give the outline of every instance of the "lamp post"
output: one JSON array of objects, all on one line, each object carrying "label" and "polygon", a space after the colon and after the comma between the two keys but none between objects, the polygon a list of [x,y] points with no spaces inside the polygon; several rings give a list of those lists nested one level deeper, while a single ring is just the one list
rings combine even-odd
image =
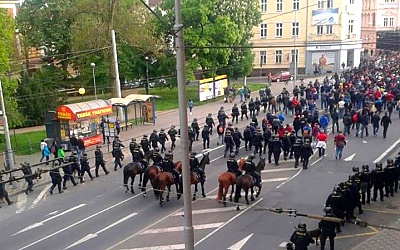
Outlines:
[{"label": "lamp post", "polygon": [[95,98],[97,101],[97,91],[96,87],[95,72],[95,65],[96,67],[95,63],[91,63],[90,66],[92,68],[93,82],[94,88]]},{"label": "lamp post", "polygon": [[296,27],[294,39],[294,74],[293,85],[293,89],[295,88],[297,79],[297,74],[298,60],[297,43],[297,37],[299,34],[299,26],[297,26],[297,12],[298,10],[296,8],[295,13],[295,19]]},{"label": "lamp post", "polygon": [[150,94],[149,93],[149,57],[146,56],[145,58],[146,62],[146,87],[145,85],[146,95]]}]

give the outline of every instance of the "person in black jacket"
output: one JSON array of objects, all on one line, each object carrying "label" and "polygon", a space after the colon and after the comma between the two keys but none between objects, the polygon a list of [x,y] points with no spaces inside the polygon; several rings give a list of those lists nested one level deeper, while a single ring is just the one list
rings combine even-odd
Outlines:
[{"label": "person in black jacket", "polygon": [[382,163],[377,162],[379,163],[376,163],[375,171],[374,169],[371,173],[371,177],[373,188],[373,196],[372,201],[376,201],[377,197],[377,193],[379,189],[380,199],[382,201],[384,200],[383,195],[384,197],[383,190],[383,189],[385,185],[385,174],[382,167]]},{"label": "person in black jacket", "polygon": [[332,132],[334,135],[335,131],[335,126],[337,132],[340,131],[339,124],[339,115],[336,109],[335,108],[331,114],[330,114],[332,121]]},{"label": "person in black jacket", "polygon": [[61,174],[60,173],[59,164],[56,160],[54,163],[54,167],[49,171],[52,183],[52,185],[50,188],[49,192],[52,196],[54,188],[57,186],[58,188],[59,193],[63,193],[61,186],[62,180]]},{"label": "person in black jacket", "polygon": [[28,162],[24,162],[21,167],[21,169],[24,175],[26,182],[27,180],[28,185],[25,191],[25,194],[28,195],[28,192],[32,192],[33,190],[32,188],[34,184],[33,183],[32,171],[29,163]]},{"label": "person in black jacket", "polygon": [[167,131],[169,132],[167,132],[170,137],[171,141],[171,151],[173,151],[176,146],[175,144],[176,140],[176,137],[178,133],[178,131],[176,130],[174,125],[172,125],[170,129]]},{"label": "person in black jacket", "polygon": [[366,204],[364,203],[370,204],[371,189],[372,187],[371,178],[371,174],[369,170],[369,166],[367,165],[363,165],[362,167],[362,171],[359,178],[360,178],[361,196],[361,204],[364,205]]},{"label": "person in black jacket", "polygon": [[80,176],[80,183],[84,183],[84,175],[86,172],[89,176],[91,180],[92,180],[96,179],[92,176],[90,169],[89,162],[88,156],[87,158],[87,154],[88,153],[84,152],[80,160],[81,169]]},{"label": "person in black jacket", "polygon": [[243,134],[245,145],[245,151],[253,149],[252,148],[252,144],[251,139],[252,141],[253,134],[251,130],[249,125],[248,124],[244,130]]},{"label": "person in black jacket", "polygon": [[255,114],[257,116],[258,116],[260,111],[261,103],[260,99],[257,97],[256,98],[256,99],[254,103],[255,105],[255,111],[256,109]]},{"label": "person in black jacket", "polygon": [[249,119],[247,113],[247,106],[246,102],[243,102],[241,105],[241,121],[243,120],[243,116],[245,116],[247,120]]},{"label": "person in black jacket", "polygon": [[306,224],[304,223],[299,223],[296,232],[295,230],[290,238],[290,240],[293,244],[294,242],[295,248],[297,250],[306,250],[308,249],[308,245],[315,242],[308,232],[307,233]]},{"label": "person in black jacket", "polygon": [[148,144],[150,144],[148,139],[148,135],[143,135],[142,140],[141,138],[140,144],[145,154],[150,150],[150,145]]},{"label": "person in black jacket", "polygon": [[[335,230],[337,227],[339,223],[325,220],[321,220],[318,225],[318,228],[321,229],[321,235],[320,240],[321,246],[321,250],[324,250],[327,238],[329,238],[330,246],[330,250],[334,250],[334,239],[336,236]],[[335,217],[330,207],[326,207],[325,206],[324,211],[326,213],[326,217],[330,217],[334,218]]]},{"label": "person in black jacket", "polygon": [[159,136],[158,134],[159,140],[160,145],[161,143],[161,152],[162,154],[165,150],[166,152],[166,149],[165,144],[167,140],[168,142],[168,138],[165,132],[164,128],[163,127],[160,131]]},{"label": "person in black jacket", "polygon": [[385,112],[385,113],[381,120],[381,126],[383,126],[383,137],[386,138],[387,132],[389,125],[390,124],[392,123],[391,119],[387,114],[387,112]]},{"label": "person in black jacket", "polygon": [[250,113],[250,117],[253,117],[255,114],[255,104],[252,97],[251,99],[250,97],[250,100],[248,104],[248,108]]},{"label": "person in black jacket", "polygon": [[262,142],[264,139],[260,129],[256,129],[254,136],[252,138],[252,144],[255,148],[254,152],[255,156],[258,152],[260,157],[261,157],[262,153]]},{"label": "person in black jacket", "polygon": [[[8,204],[9,205],[11,205],[13,203],[9,198],[8,193],[5,188],[5,183],[1,183],[3,181],[3,177],[1,174],[0,177],[0,199],[3,199],[4,198]],[[0,207],[1,209],[1,205]]]},{"label": "person in black jacket", "polygon": [[200,127],[198,123],[198,119],[196,118],[194,118],[192,123],[191,124],[192,129],[196,135],[196,136],[195,140],[198,141],[199,141],[200,129]]},{"label": "person in black jacket", "polygon": [[227,131],[225,135],[224,141],[225,143],[224,157],[225,159],[228,151],[231,153],[233,152],[233,148],[235,144],[231,133],[230,131]]},{"label": "person in black jacket", "polygon": [[237,155],[239,152],[240,147],[241,143],[241,140],[245,140],[244,139],[238,127],[235,127],[234,131],[232,135],[235,145],[235,154]]},{"label": "person in black jacket", "polygon": [[210,148],[210,130],[207,124],[205,124],[201,133],[203,141],[203,149]]},{"label": "person in black jacket", "polygon": [[238,118],[240,113],[239,112],[239,107],[238,109],[236,102],[232,108],[232,124],[236,119],[236,124],[238,124]]},{"label": "person in black jacket", "polygon": [[158,148],[159,136],[158,138],[157,130],[153,130],[153,131],[150,135],[149,142],[150,140],[151,146],[154,148],[152,149]]},{"label": "person in black jacket", "polygon": [[[99,145],[96,146],[95,155],[95,176],[98,177],[99,177],[98,170],[99,172],[99,167],[100,165],[107,176],[109,173],[105,166],[105,162],[104,158],[103,153],[101,150],[101,146]],[[135,150],[133,150],[132,155],[132,157],[135,158]],[[135,146],[138,147],[139,147],[139,145]],[[136,159],[132,159],[134,160]]]},{"label": "person in black jacket", "polygon": [[215,125],[214,118],[213,120],[212,115],[213,114],[209,113],[205,120],[205,122],[208,126],[210,130],[210,135],[212,135],[213,129],[213,128]]}]

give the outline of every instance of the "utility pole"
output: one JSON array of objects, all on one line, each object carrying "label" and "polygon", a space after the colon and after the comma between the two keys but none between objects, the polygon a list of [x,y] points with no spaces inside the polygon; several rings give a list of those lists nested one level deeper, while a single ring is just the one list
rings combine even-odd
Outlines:
[{"label": "utility pole", "polygon": [[182,162],[182,169],[184,214],[184,234],[185,250],[194,250],[194,231],[192,219],[192,202],[190,192],[191,194],[191,185],[189,167],[189,151],[187,108],[186,86],[185,79],[185,53],[183,39],[183,26],[181,22],[181,9],[180,0],[175,0],[175,23],[174,28],[175,34],[176,64],[178,88],[179,111],[180,115],[179,116],[181,136]]},{"label": "utility pole", "polygon": [[296,8],[295,13],[295,20],[296,28],[295,33],[296,31],[294,38],[294,73],[293,90],[295,87],[297,79],[297,75],[298,59],[297,42],[297,37],[299,34],[299,25],[297,25],[297,14],[298,10]]},{"label": "utility pole", "polygon": [[0,94],[1,110],[2,114],[1,115],[2,120],[3,118],[3,123],[5,139],[6,143],[5,160],[5,170],[10,170],[14,169],[14,162],[12,149],[11,145],[9,129],[8,125],[8,121],[7,119],[5,106],[3,93],[1,77],[0,80]]},{"label": "utility pole", "polygon": [[[120,80],[119,73],[118,62],[117,55],[116,40],[115,35],[115,31],[113,30],[111,30],[111,37],[112,47],[113,59],[115,78],[115,83],[117,98],[121,98],[122,97],[121,92]],[[125,121],[125,117],[123,108],[122,107],[118,107],[118,116],[120,117],[120,121]]]}]

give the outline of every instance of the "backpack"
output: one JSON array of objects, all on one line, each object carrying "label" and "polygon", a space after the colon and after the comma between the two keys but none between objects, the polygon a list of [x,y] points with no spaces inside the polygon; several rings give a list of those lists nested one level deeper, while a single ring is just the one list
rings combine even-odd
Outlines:
[{"label": "backpack", "polygon": [[355,123],[359,122],[358,121],[358,115],[356,112],[352,117],[352,121]]}]

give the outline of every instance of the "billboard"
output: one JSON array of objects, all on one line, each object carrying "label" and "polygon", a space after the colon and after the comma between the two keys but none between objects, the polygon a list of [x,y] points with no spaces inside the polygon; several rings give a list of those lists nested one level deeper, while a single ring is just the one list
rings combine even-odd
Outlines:
[{"label": "billboard", "polygon": [[224,89],[229,86],[228,85],[228,80],[227,75],[221,75],[213,78],[209,78],[203,79],[199,81],[199,101],[203,101],[211,99],[216,97],[221,96],[224,94]]},{"label": "billboard", "polygon": [[314,10],[312,12],[312,25],[331,25],[338,24],[339,16],[339,8],[334,8],[334,9]]},{"label": "billboard", "polygon": [[315,71],[315,67],[317,67],[317,69],[322,70],[325,72],[328,71],[334,71],[335,69],[335,52],[312,52],[312,61]]}]

